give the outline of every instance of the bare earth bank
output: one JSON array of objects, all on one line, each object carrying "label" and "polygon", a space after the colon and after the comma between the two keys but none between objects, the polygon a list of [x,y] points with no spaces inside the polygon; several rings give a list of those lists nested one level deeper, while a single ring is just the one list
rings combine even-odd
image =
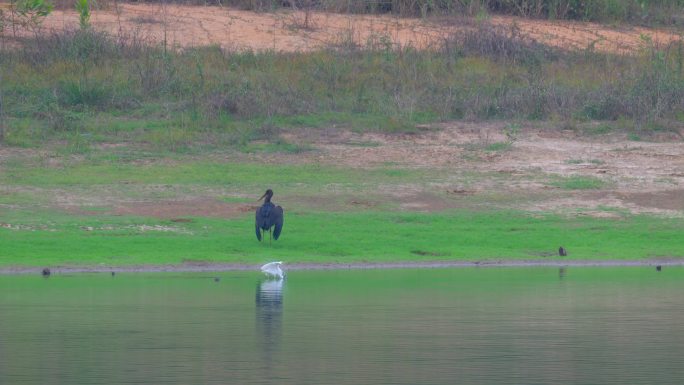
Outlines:
[{"label": "bare earth bank", "polygon": [[[627,261],[593,260],[562,260],[554,259],[546,261],[532,260],[503,261],[497,260],[473,261],[455,261],[376,263],[361,263],[339,264],[327,263],[323,264],[307,263],[283,264],[284,271],[323,270],[356,270],[379,269],[419,269],[442,268],[486,268],[509,267],[632,267],[659,266],[684,266],[684,259],[674,258],[660,258],[655,259]],[[110,267],[106,266],[90,266],[56,267],[50,269],[52,274],[93,273],[141,273],[164,272],[223,272],[246,271],[259,271],[260,265],[238,264],[208,263],[204,264],[154,265]],[[0,275],[31,274],[40,274],[43,268],[29,267],[5,267],[0,269]]]}]

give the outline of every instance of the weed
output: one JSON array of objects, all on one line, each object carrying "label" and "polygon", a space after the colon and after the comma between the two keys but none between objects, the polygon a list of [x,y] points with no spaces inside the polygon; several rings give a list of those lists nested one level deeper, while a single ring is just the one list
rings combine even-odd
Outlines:
[{"label": "weed", "polygon": [[587,176],[573,175],[574,176],[563,177],[559,176],[554,178],[554,179],[550,184],[556,187],[567,190],[576,190],[599,189],[605,186],[605,182],[599,178]]},{"label": "weed", "polygon": [[511,149],[512,147],[512,143],[507,141],[505,142],[495,142],[488,145],[484,147],[484,150],[487,151],[495,152],[502,151],[507,151]]},{"label": "weed", "polygon": [[591,159],[587,160],[581,159],[569,159],[564,162],[567,164],[571,164],[575,165],[580,164],[585,164],[587,163],[595,165],[601,165],[605,163],[605,162],[599,159]]},{"label": "weed", "polygon": [[345,143],[345,144],[350,146],[365,147],[379,147],[381,144],[379,142],[373,141],[360,141],[350,140]]},{"label": "weed", "polygon": [[[341,126],[359,132],[417,133],[416,125],[447,119],[516,119],[603,120],[599,126],[590,124],[589,132],[599,134],[615,130],[631,130],[652,127],[653,123],[679,117],[684,112],[684,83],[679,74],[678,45],[646,51],[640,56],[559,53],[531,40],[516,29],[510,30],[483,24],[474,33],[448,38],[441,49],[425,50],[375,43],[367,47],[330,48],[314,52],[287,53],[226,51],[216,46],[175,51],[147,45],[140,38],[110,35],[87,28],[73,32],[36,36],[24,41],[21,49],[3,45],[0,60],[4,135],[13,137],[13,122],[19,119],[34,119],[39,138],[50,138],[53,133],[87,128],[91,134],[120,135],[123,123],[128,138],[157,145],[168,144],[173,152],[185,147],[196,134],[152,133],[139,129],[152,125],[199,132],[218,141],[214,145],[243,146],[256,139],[273,140],[281,129],[304,126],[309,127]],[[520,126],[513,123],[504,129],[507,142],[516,142]],[[102,115],[115,118],[115,125],[102,124]]]},{"label": "weed", "polygon": [[314,150],[313,146],[306,144],[302,144],[290,143],[280,138],[270,143],[253,143],[247,144],[241,148],[243,152],[252,153],[262,152],[265,153],[281,153],[298,154],[300,153]]},{"label": "weed", "polygon": [[79,14],[79,20],[80,28],[83,29],[89,28],[90,24],[90,4],[89,0],[76,0],[75,6],[76,10]]},{"label": "weed", "polygon": [[69,135],[68,134],[66,146],[62,148],[62,154],[65,155],[77,154],[81,155],[89,153],[91,149],[91,138],[90,134],[77,132]]},{"label": "weed", "polygon": [[505,126],[503,130],[504,134],[506,137],[508,142],[513,143],[517,141],[520,133],[521,127],[521,125],[517,123],[510,123]]},{"label": "weed", "polygon": [[191,131],[176,127],[170,127],[162,130],[154,130],[147,133],[143,136],[143,140],[145,140],[154,147],[160,149],[168,149],[175,152],[186,150],[193,140],[193,133]]},{"label": "weed", "polygon": [[606,123],[601,123],[597,124],[593,124],[586,126],[584,130],[585,134],[592,135],[604,135],[613,132],[615,128],[614,127],[613,125]]}]

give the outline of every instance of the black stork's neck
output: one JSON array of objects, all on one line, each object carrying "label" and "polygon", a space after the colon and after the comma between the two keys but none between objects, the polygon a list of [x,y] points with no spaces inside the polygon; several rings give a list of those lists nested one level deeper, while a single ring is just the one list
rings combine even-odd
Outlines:
[{"label": "black stork's neck", "polygon": [[268,189],[262,197],[264,200],[264,204],[271,203],[271,199],[273,195],[273,191],[270,189]]}]

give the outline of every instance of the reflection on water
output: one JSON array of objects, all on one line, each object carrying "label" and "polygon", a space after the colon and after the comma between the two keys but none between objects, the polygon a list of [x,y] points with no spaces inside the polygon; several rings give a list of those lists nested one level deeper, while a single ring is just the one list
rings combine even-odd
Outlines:
[{"label": "reflection on water", "polygon": [[560,280],[564,280],[562,279],[565,278],[567,272],[567,268],[565,267],[560,267],[558,270],[558,275]]},{"label": "reflection on water", "polygon": [[48,281],[38,276],[0,276],[0,384],[305,384],[473,384],[684,385],[684,268],[670,267],[659,272],[652,267],[622,268],[510,268],[292,272],[286,281],[261,281],[258,273],[222,273],[220,283],[202,274],[117,274],[114,280],[108,274],[64,276],[54,273]]},{"label": "reflection on water", "polygon": [[267,279],[260,282],[257,286],[255,303],[256,315],[256,330],[258,343],[263,354],[264,365],[270,369],[273,365],[274,355],[278,350],[282,336],[283,300],[283,279]]}]

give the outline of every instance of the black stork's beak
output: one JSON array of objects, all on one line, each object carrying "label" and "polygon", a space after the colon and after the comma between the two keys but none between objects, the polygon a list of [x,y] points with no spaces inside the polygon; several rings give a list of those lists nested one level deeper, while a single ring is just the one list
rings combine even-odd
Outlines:
[{"label": "black stork's beak", "polygon": [[257,200],[260,201],[266,197],[268,196],[272,196],[273,193],[272,190],[269,189]]}]

